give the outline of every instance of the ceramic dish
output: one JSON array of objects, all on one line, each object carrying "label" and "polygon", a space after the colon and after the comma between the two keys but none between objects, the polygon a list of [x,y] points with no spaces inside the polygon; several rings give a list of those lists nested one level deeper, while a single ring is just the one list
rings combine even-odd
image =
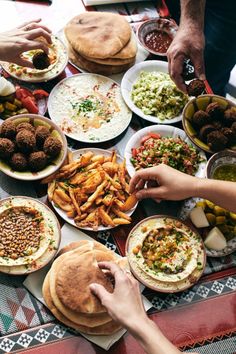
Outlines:
[{"label": "ceramic dish", "polygon": [[[223,109],[227,109],[232,107],[236,107],[234,103],[223,97],[215,95],[205,94],[207,95],[202,95],[192,99],[187,103],[184,109],[183,114],[183,126],[186,133],[190,140],[201,149],[208,153],[212,154],[216,152],[212,150],[206,143],[202,141],[193,125],[192,120],[193,115],[196,111],[201,110],[205,111],[208,104],[217,102]],[[229,147],[233,150],[236,150],[236,145]]]},{"label": "ceramic dish", "polygon": [[[219,257],[223,257],[233,253],[236,249],[236,237],[234,237],[234,238],[228,241],[227,242],[227,247],[222,250],[218,251],[211,249],[205,248],[206,250],[206,254],[208,257],[212,257],[216,258]],[[186,200],[185,200],[178,215],[180,219],[187,221],[189,221],[189,214],[191,210],[195,207],[197,202],[201,201],[201,199],[199,198],[191,198]],[[201,229],[198,231],[201,232]]]},{"label": "ceramic dish", "polygon": [[225,150],[215,154],[208,160],[206,168],[206,177],[209,178],[213,178],[214,173],[216,169],[220,166],[225,165],[236,165],[236,151],[234,152],[230,150]]},{"label": "ceramic dish", "polygon": [[[137,52],[136,57],[135,64],[142,62],[149,56],[149,52],[142,47],[137,40]],[[124,73],[120,73],[118,74],[114,74],[109,76],[111,79],[120,84],[122,80]],[[62,41],[67,48],[68,45],[66,37],[65,39],[64,31],[62,30],[58,32],[58,36]],[[79,66],[75,64],[69,59],[69,63],[72,65],[81,72],[84,73],[89,73],[84,69],[80,68]],[[136,37],[134,33],[132,34],[135,40],[136,38]]]},{"label": "ceramic dish", "polygon": [[125,103],[122,97],[119,85],[109,78],[95,74],[78,74],[63,80],[56,85],[50,94],[48,102],[48,111],[51,118],[62,130],[67,136],[80,142],[93,143],[99,143],[111,140],[120,135],[129,125],[132,117],[132,113]]},{"label": "ceramic dish", "polygon": [[158,124],[170,124],[175,123],[181,121],[182,117],[182,113],[175,117],[168,119],[161,119],[157,117],[152,115],[148,115],[144,114],[142,110],[135,105],[131,98],[131,94],[133,85],[135,84],[139,77],[142,72],[157,72],[164,73],[168,74],[168,63],[163,61],[157,61],[151,60],[153,61],[147,61],[139,63],[130,68],[125,74],[122,80],[121,85],[121,91],[124,99],[126,103],[133,112],[142,118],[148,121]]},{"label": "ceramic dish", "polygon": [[168,19],[162,18],[157,18],[159,19],[154,19],[148,20],[142,23],[139,27],[137,31],[137,36],[140,43],[144,48],[154,55],[165,56],[167,55],[167,53],[162,51],[156,51],[150,48],[146,45],[145,40],[146,36],[152,31],[163,32],[169,35],[169,37],[173,39],[177,32],[178,28],[174,21]]},{"label": "ceramic dish", "polygon": [[49,165],[48,165],[42,170],[37,172],[33,172],[29,171],[21,172],[13,170],[11,166],[4,161],[0,159],[0,170],[7,175],[16,179],[28,181],[33,181],[37,180],[42,179],[50,175],[59,169],[63,163],[66,157],[67,153],[67,141],[63,133],[59,127],[49,119],[39,115],[29,114],[24,114],[8,118],[8,121],[12,121],[17,125],[24,122],[29,122],[36,127],[41,125],[49,128],[52,136],[58,138],[62,143],[62,149],[59,155],[51,161]]},{"label": "ceramic dish", "polygon": [[[82,155],[88,152],[92,152],[96,155],[98,155],[111,156],[112,152],[111,151],[97,148],[87,148],[83,149],[80,149],[73,152],[73,159],[79,158]],[[60,216],[63,219],[70,224],[78,228],[91,231],[95,231],[90,227],[80,227],[76,225],[73,218],[69,218],[66,213],[63,210],[56,206],[56,205],[52,200],[52,205],[55,210]],[[115,227],[109,226],[108,227],[102,226],[98,226],[96,232],[108,230],[113,228]],[[137,206],[137,203],[132,209],[126,212],[127,216],[131,216],[135,210]],[[121,163],[123,160],[118,154],[117,157],[117,163]]]},{"label": "ceramic dish", "polygon": [[[132,272],[137,279],[147,287],[159,292],[170,293],[174,293],[188,289],[196,283],[202,275],[204,271],[206,260],[206,255],[202,239],[196,230],[180,220],[176,218],[163,215],[155,215],[145,219],[139,223],[131,230],[126,243],[126,255]],[[167,273],[163,267],[156,271],[152,268],[154,260],[152,262],[152,266],[147,264],[144,257],[144,243],[152,230],[167,230],[166,225],[171,225],[173,231],[168,231],[169,233],[162,237],[163,242],[170,242],[165,238],[171,237],[173,241],[176,232],[184,236],[176,242],[176,251],[171,260]],[[185,263],[181,257],[180,269],[176,270],[175,264],[180,254],[189,260]],[[161,250],[161,244],[159,244],[158,262],[157,267],[163,266],[162,258],[165,259],[166,253],[164,257],[160,254]],[[185,250],[191,248],[190,254]],[[174,266],[175,270],[171,271]],[[183,246],[181,245],[183,241]]]},{"label": "ceramic dish", "polygon": [[[27,68],[22,71],[22,69],[24,68],[12,63],[1,62],[3,69],[10,75],[15,78],[19,80],[30,82],[46,82],[55,78],[61,74],[64,70],[68,62],[68,56],[67,51],[64,45],[61,40],[54,36],[52,38],[52,45],[49,46],[49,55],[51,51],[56,57],[56,59],[54,63],[50,65],[47,69],[41,70]],[[32,60],[33,51],[24,53],[28,60]]]},{"label": "ceramic dish", "polygon": [[[124,156],[126,160],[127,168],[128,172],[131,177],[135,174],[135,169],[133,165],[130,160],[132,156],[131,148],[136,148],[140,146],[141,139],[150,133],[157,133],[162,136],[169,137],[179,137],[183,140],[190,145],[192,145],[190,141],[183,130],[171,126],[163,125],[154,125],[142,129],[136,132],[131,138],[128,142],[125,149]],[[205,174],[206,162],[207,162],[205,154],[201,150],[197,149],[199,153],[203,160],[199,165],[198,169],[195,175],[196,176],[201,178],[205,178]]]},{"label": "ceramic dish", "polygon": [[15,275],[28,274],[34,272],[47,265],[55,256],[59,248],[61,237],[60,225],[54,213],[44,204],[32,198],[26,197],[15,197],[11,197],[4,199],[0,200],[0,213],[6,210],[10,207],[15,207],[24,206],[28,208],[33,208],[40,212],[45,222],[49,235],[49,244],[48,246],[39,258],[30,263],[22,265],[6,266],[0,265],[0,272]]}]

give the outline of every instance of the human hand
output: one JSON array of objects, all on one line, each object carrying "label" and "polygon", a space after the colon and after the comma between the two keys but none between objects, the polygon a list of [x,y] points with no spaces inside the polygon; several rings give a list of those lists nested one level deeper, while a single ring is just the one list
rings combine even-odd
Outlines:
[{"label": "human hand", "polygon": [[118,322],[124,327],[132,331],[133,327],[138,323],[140,323],[142,319],[147,318],[146,313],[144,309],[142,301],[138,282],[134,279],[132,275],[124,272],[120,267],[113,263],[109,262],[101,262],[97,265],[101,268],[109,270],[113,276],[115,280],[115,285],[114,292],[112,293],[107,292],[104,287],[98,284],[91,284],[90,287],[91,291],[99,298],[102,304],[107,310],[109,314],[114,320]]},{"label": "human hand", "polygon": [[[190,176],[164,164],[157,165],[158,166],[140,170],[134,175],[130,182],[130,193],[135,193],[138,199],[151,198],[155,199],[156,201],[167,200],[181,200],[195,195],[196,194],[195,190],[198,186],[198,178]],[[147,182],[147,188],[144,187]]]},{"label": "human hand", "polygon": [[195,70],[196,77],[201,80],[205,80],[204,53],[204,47],[205,43],[204,36],[202,31],[198,29],[185,26],[184,28],[180,26],[178,31],[169,48],[167,52],[168,62],[168,67],[170,76],[180,90],[186,93],[187,91],[185,83],[183,77],[182,78],[184,63],[184,59],[190,58]]},{"label": "human hand", "polygon": [[35,49],[41,49],[47,53],[48,53],[48,47],[46,43],[39,40],[39,37],[43,37],[49,45],[52,43],[51,38],[51,31],[46,27],[40,24],[41,19],[37,19],[23,24],[19,27],[9,31],[0,34],[0,60],[10,62],[26,67],[33,67],[33,64],[29,61],[20,57],[23,52]]}]

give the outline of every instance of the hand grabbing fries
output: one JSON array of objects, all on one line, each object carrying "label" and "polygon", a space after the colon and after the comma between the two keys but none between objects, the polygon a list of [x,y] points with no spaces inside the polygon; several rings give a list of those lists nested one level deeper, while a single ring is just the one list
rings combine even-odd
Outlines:
[{"label": "hand grabbing fries", "polygon": [[83,228],[90,228],[96,231],[100,225],[107,226],[115,227],[116,225],[129,224],[132,219],[125,213],[136,205],[137,201],[135,195],[129,195],[129,177],[126,168],[125,159],[120,163],[117,162],[117,155],[114,150],[110,156],[97,155],[89,151],[74,161],[71,155],[68,164],[63,166],[52,178],[48,186],[48,196],[49,200],[54,202],[55,206],[66,212],[68,217],[73,218],[76,225]]}]

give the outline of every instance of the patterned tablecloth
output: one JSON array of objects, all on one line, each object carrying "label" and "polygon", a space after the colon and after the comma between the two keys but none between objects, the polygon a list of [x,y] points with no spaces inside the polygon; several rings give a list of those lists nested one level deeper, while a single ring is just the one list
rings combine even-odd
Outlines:
[{"label": "patterned tablecloth", "polygon": [[[235,333],[236,329],[236,312],[235,308],[236,298],[236,253],[226,257],[217,259],[208,258],[207,264],[204,275],[199,282],[189,290],[176,294],[161,294],[146,288],[143,293],[152,303],[152,307],[149,311],[150,316],[176,345],[189,351],[197,351],[201,353],[231,354],[236,353]],[[25,277],[11,276],[0,274],[0,292],[1,296],[0,305],[0,353],[13,352],[17,351],[35,353],[104,353],[102,349],[93,346],[69,329],[59,324],[44,306],[29,293],[22,285]],[[124,256],[125,243],[129,230],[140,220],[147,216],[157,214],[165,214],[177,216],[182,204],[178,202],[164,202],[157,204],[152,201],[143,201],[139,205],[134,215],[132,225],[96,234],[89,234],[109,248]],[[144,2],[101,6],[87,9],[93,10],[117,12],[125,16],[134,26],[149,17],[158,17],[155,2],[148,1]],[[0,173],[0,199],[12,195],[25,195],[37,198],[46,202],[46,189],[37,183],[24,183],[12,179]],[[122,156],[127,142],[134,132],[148,124],[138,117],[133,117],[130,127],[122,136],[115,140],[97,147],[108,148],[115,147]],[[132,337],[128,334],[108,351],[114,354],[124,352],[141,354],[143,352]],[[50,91],[58,80],[77,72],[72,66],[68,65],[63,75],[57,80],[40,86]],[[71,149],[77,149],[85,146],[68,139],[68,143]],[[181,128],[181,123],[176,125]]]}]

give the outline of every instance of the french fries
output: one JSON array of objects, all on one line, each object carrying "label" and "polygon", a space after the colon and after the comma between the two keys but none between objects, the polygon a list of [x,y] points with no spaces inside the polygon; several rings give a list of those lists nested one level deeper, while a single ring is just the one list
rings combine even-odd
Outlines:
[{"label": "french fries", "polygon": [[96,155],[93,152],[89,151],[75,160],[73,160],[73,155],[68,153],[67,164],[62,167],[57,173],[53,175],[53,179],[49,178],[48,195],[49,200],[54,202],[56,206],[66,212],[68,217],[73,219],[78,227],[91,228],[96,231],[100,225],[114,227],[117,225],[123,225],[131,223],[131,217],[127,215],[127,212],[134,207],[137,201],[134,195],[129,195],[129,177],[126,168],[125,159],[121,164],[117,158],[117,154],[114,150],[110,156]]}]

